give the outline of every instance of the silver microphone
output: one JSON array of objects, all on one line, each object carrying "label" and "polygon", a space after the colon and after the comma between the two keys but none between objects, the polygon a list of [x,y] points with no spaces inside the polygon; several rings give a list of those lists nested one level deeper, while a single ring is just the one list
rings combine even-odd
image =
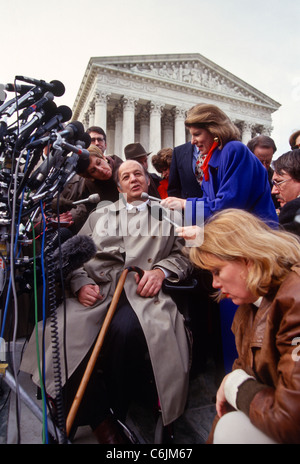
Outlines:
[{"label": "silver microphone", "polygon": [[144,192],[141,194],[141,198],[144,199],[148,199],[160,202],[162,201],[161,199],[148,195],[148,193]]},{"label": "silver microphone", "polygon": [[98,203],[100,200],[100,195],[96,193],[95,193],[84,199],[76,201],[71,204],[76,205],[77,205],[88,202],[94,203]]}]

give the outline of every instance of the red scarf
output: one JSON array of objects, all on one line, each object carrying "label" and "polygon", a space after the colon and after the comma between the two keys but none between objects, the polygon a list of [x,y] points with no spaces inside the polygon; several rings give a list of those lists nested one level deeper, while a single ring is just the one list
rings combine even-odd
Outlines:
[{"label": "red scarf", "polygon": [[218,142],[216,141],[214,141],[207,155],[203,164],[202,168],[204,175],[205,181],[208,181],[209,179],[209,175],[208,164],[214,151],[218,146]]}]

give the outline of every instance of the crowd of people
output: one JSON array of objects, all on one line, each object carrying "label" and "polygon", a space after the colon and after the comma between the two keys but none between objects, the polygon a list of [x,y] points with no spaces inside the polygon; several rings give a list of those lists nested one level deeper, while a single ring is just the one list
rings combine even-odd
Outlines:
[{"label": "crowd of people", "polygon": [[[108,328],[103,347],[77,415],[74,426],[89,424],[101,444],[125,443],[119,431],[115,419],[125,421],[130,403],[142,390],[144,402],[148,398],[161,407],[163,426],[171,424],[184,413],[191,376],[205,368],[206,358],[211,355],[207,344],[208,322],[212,323],[213,336],[219,338],[218,308],[222,300],[227,299],[237,307],[232,325],[237,355],[230,372],[220,378],[216,402],[216,417],[207,443],[300,443],[300,357],[296,352],[300,337],[300,130],[289,138],[291,150],[272,160],[277,149],[273,138],[258,134],[246,145],[241,142],[239,130],[218,106],[203,103],[193,106],[187,113],[185,125],[190,134],[190,141],[176,148],[166,147],[152,155],[151,162],[157,173],[149,172],[148,158],[150,154],[139,142],[125,146],[124,154],[106,155],[106,133],[96,125],[87,130],[91,138],[89,165],[82,173],[76,174],[52,205],[53,215],[60,211],[61,222],[75,234],[91,236],[97,248],[95,257],[68,275],[65,301],[58,306],[58,326],[63,374],[63,390],[67,414],[72,404],[98,334],[114,296],[120,275],[124,269],[140,269],[127,276],[117,304],[117,310]],[[45,328],[41,322],[38,329],[45,342],[45,391],[55,399],[51,344],[51,324],[48,320]],[[189,312],[189,319],[164,288],[165,281],[177,285],[191,277],[197,280],[197,288],[185,296]],[[21,369],[31,374],[34,382],[42,386],[35,355],[36,341],[33,333],[24,352]],[[74,207],[74,202],[98,193],[100,202],[96,205],[88,201]],[[170,212],[173,221],[162,220]],[[158,217],[152,212],[159,205]],[[221,358],[213,353],[217,365]]]}]

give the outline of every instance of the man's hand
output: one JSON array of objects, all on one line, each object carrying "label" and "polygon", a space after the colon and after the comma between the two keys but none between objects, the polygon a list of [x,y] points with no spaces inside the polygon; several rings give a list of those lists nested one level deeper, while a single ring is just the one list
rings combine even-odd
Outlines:
[{"label": "man's hand", "polygon": [[165,279],[165,275],[163,271],[159,268],[148,271],[144,271],[143,277],[141,277],[136,273],[135,277],[137,285],[137,294],[143,297],[153,297],[158,293],[162,286],[163,280]]},{"label": "man's hand", "polygon": [[100,287],[96,285],[89,284],[82,287],[81,287],[77,294],[78,300],[82,305],[87,307],[92,306],[96,303],[97,300],[101,300],[103,299],[103,295],[101,295],[100,291]]},{"label": "man's hand", "polygon": [[[74,224],[73,218],[71,212],[69,211],[67,212],[61,213],[59,217],[59,223],[61,227],[68,227]],[[58,220],[57,216],[51,219],[52,226],[55,228],[58,224]]]}]

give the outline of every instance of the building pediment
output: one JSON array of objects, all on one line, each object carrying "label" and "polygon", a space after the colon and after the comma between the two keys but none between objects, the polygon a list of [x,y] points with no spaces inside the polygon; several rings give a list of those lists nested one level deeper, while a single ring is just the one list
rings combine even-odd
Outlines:
[{"label": "building pediment", "polygon": [[172,88],[188,93],[198,93],[204,95],[214,95],[215,98],[226,99],[262,106],[269,109],[271,113],[279,108],[280,104],[250,85],[206,58],[199,54],[181,54],[179,55],[148,55],[109,57],[98,57],[92,58],[89,64],[96,67],[98,73],[104,72],[121,76],[125,79],[131,76],[138,80],[153,82],[156,86],[160,86]]}]

